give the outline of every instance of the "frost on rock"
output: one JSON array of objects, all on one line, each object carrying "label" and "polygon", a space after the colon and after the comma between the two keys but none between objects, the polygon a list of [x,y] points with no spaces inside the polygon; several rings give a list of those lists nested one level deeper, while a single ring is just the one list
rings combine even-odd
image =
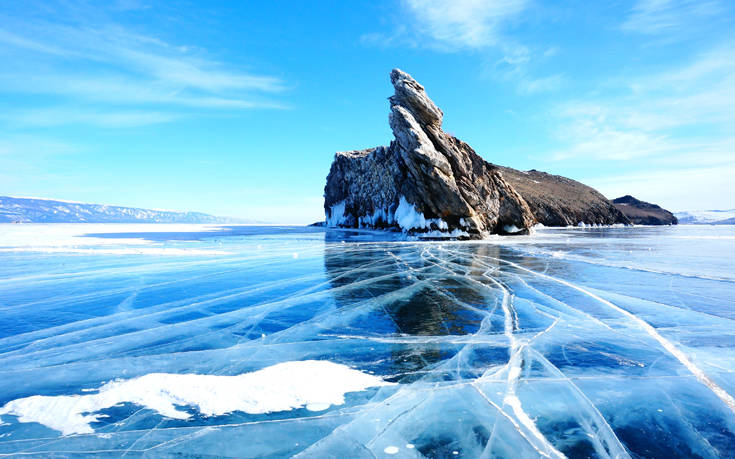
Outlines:
[{"label": "frost on rock", "polygon": [[327,213],[326,224],[333,227],[344,225],[349,223],[350,216],[345,215],[345,201],[343,200],[331,206]]},{"label": "frost on rock", "polygon": [[432,219],[428,219],[411,204],[408,203],[404,197],[401,197],[393,219],[404,231],[409,231],[415,229],[424,229],[428,230],[433,229],[436,231],[448,231],[448,224],[443,220],[439,218]]}]

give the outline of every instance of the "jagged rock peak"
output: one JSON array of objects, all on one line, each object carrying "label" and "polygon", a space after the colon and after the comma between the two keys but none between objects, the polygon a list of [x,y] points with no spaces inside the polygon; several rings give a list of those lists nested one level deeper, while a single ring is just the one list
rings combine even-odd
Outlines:
[{"label": "jagged rock peak", "polygon": [[395,90],[395,94],[389,98],[392,106],[401,106],[408,110],[419,123],[424,126],[431,126],[440,127],[442,122],[443,113],[426,94],[424,87],[415,80],[408,74],[397,68],[392,70],[390,77]]},{"label": "jagged rock peak", "polygon": [[325,190],[325,213],[328,226],[386,228],[422,235],[478,238],[489,233],[507,234],[524,232],[535,222],[527,203],[503,178],[498,168],[486,162],[467,144],[442,131],[441,126],[443,113],[427,95],[423,87],[405,72],[394,68],[390,78],[396,92],[389,99],[391,104],[389,120],[395,139],[389,146],[337,153],[329,173]]}]

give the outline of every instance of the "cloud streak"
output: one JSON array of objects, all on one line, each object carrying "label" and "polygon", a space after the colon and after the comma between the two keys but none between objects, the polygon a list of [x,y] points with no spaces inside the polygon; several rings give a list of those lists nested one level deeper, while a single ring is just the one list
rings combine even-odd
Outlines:
[{"label": "cloud streak", "polygon": [[[657,202],[675,209],[698,208],[705,202],[714,207],[732,206],[730,177],[735,167],[735,108],[731,102],[735,97],[735,48],[725,45],[703,53],[687,62],[662,71],[607,84],[608,96],[575,100],[563,103],[552,110],[556,115],[555,136],[565,146],[550,154],[548,159],[576,166],[591,162],[602,171],[605,163],[617,174],[587,178],[588,183],[598,187],[609,197],[633,193],[643,199]],[[635,173],[621,172],[634,169]]]},{"label": "cloud streak", "polygon": [[[108,19],[92,29],[79,19],[29,21],[11,17],[0,31],[0,50],[5,56],[4,70],[0,70],[0,91],[12,94],[43,94],[66,100],[74,106],[66,111],[75,122],[105,127],[123,127],[172,121],[182,114],[189,116],[212,110],[278,109],[286,107],[276,97],[288,88],[280,78],[234,68],[207,57],[203,50],[171,44],[155,37],[132,32]],[[61,115],[63,111],[58,104],[54,107],[39,107],[37,114],[21,113],[18,120],[40,125],[39,120],[51,121],[48,115],[55,112]],[[135,106],[136,112],[126,114],[111,105]],[[80,101],[88,105],[81,113],[77,106]],[[80,10],[69,16],[85,15],[86,11]],[[97,118],[82,113],[98,113]]]},{"label": "cloud streak", "polygon": [[735,51],[727,45],[714,51],[706,52],[684,65],[662,72],[639,77],[631,82],[621,81],[614,97],[566,102],[555,110],[561,120],[559,131],[559,138],[571,140],[572,146],[555,154],[555,158],[593,157],[601,159],[623,160],[661,155],[683,154],[694,149],[711,151],[732,133],[735,126],[735,107],[731,101],[735,99]]},{"label": "cloud streak", "polygon": [[403,3],[414,18],[416,27],[421,34],[432,38],[437,46],[443,46],[455,49],[465,48],[476,49],[500,45],[501,28],[506,21],[516,16],[525,9],[528,2],[524,0],[407,0]]},{"label": "cloud streak", "polygon": [[66,107],[48,107],[48,108],[29,110],[20,110],[8,115],[2,115],[2,119],[12,126],[29,127],[48,127],[79,124],[105,128],[124,128],[151,125],[170,122],[182,117],[181,115],[173,113],[153,111],[138,111],[134,110],[124,111],[104,111],[89,109],[78,109]]},{"label": "cloud streak", "polygon": [[724,6],[720,1],[712,0],[639,0],[632,9],[629,16],[621,27],[625,31],[653,35],[657,35],[673,33],[677,34],[691,27],[694,22],[709,19],[724,11]]},{"label": "cloud streak", "polygon": [[390,47],[402,45],[450,53],[461,52],[479,53],[485,56],[484,72],[500,80],[514,83],[519,93],[526,95],[559,90],[566,78],[560,73],[538,77],[532,73],[533,59],[539,61],[551,58],[560,50],[552,47],[536,53],[511,37],[507,30],[515,21],[521,21],[529,5],[530,0],[402,0],[403,14],[391,33],[369,33],[361,36],[361,42],[369,46]]},{"label": "cloud streak", "polygon": [[713,167],[687,167],[669,168],[657,170],[649,170],[625,174],[619,174],[603,177],[591,177],[583,179],[584,183],[593,185],[606,196],[612,198],[632,193],[645,200],[657,203],[672,211],[695,210],[708,208],[723,209],[732,208],[733,202],[731,196],[732,182],[731,178],[735,173],[735,162],[730,162]]}]

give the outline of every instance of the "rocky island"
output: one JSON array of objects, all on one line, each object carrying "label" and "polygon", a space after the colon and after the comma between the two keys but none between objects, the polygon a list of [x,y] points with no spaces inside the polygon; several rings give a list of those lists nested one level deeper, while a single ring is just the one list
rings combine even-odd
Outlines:
[{"label": "rocky island", "polygon": [[521,171],[501,166],[501,171],[506,179],[521,195],[525,199],[532,211],[537,221],[545,226],[559,227],[559,226],[596,225],[631,224],[631,220],[599,192],[593,188],[571,179],[534,170],[526,171]]},{"label": "rocky island", "polygon": [[391,229],[427,237],[481,238],[488,234],[524,234],[536,223],[552,226],[631,223],[621,212],[596,190],[573,180],[536,171],[523,172],[495,165],[484,160],[467,144],[442,130],[443,113],[426,94],[424,87],[403,71],[395,69],[390,74],[395,93],[389,99],[391,107],[389,122],[395,139],[387,146],[337,153],[331,167],[325,188],[325,206],[326,225],[334,227]]},{"label": "rocky island", "polygon": [[678,224],[677,218],[669,211],[662,208],[658,205],[639,200],[630,195],[628,195],[612,200],[613,205],[619,210],[633,223],[639,225],[674,225]]}]

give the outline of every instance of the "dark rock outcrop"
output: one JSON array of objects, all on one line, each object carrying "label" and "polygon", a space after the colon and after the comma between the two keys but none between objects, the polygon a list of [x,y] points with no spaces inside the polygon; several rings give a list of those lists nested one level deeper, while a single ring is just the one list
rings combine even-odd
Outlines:
[{"label": "dark rock outcrop", "polygon": [[390,98],[391,110],[389,121],[395,138],[388,147],[383,146],[364,150],[337,153],[328,176],[325,191],[325,210],[327,226],[389,228],[427,235],[478,238],[487,233],[504,234],[525,232],[534,222],[533,214],[524,200],[502,176],[499,168],[485,161],[467,144],[441,130],[443,113],[428,97],[423,87],[407,74],[395,68],[390,75],[396,93]]},{"label": "dark rock outcrop", "polygon": [[591,225],[631,224],[630,220],[606,198],[593,188],[571,179],[534,170],[526,171],[521,171],[505,167],[500,167],[504,177],[521,195],[529,205],[537,221],[546,226],[575,226],[581,223]]},{"label": "dark rock outcrop", "polygon": [[657,205],[639,200],[629,195],[611,200],[615,207],[619,210],[630,220],[635,224],[642,225],[674,225],[678,223],[677,217],[670,212]]}]

